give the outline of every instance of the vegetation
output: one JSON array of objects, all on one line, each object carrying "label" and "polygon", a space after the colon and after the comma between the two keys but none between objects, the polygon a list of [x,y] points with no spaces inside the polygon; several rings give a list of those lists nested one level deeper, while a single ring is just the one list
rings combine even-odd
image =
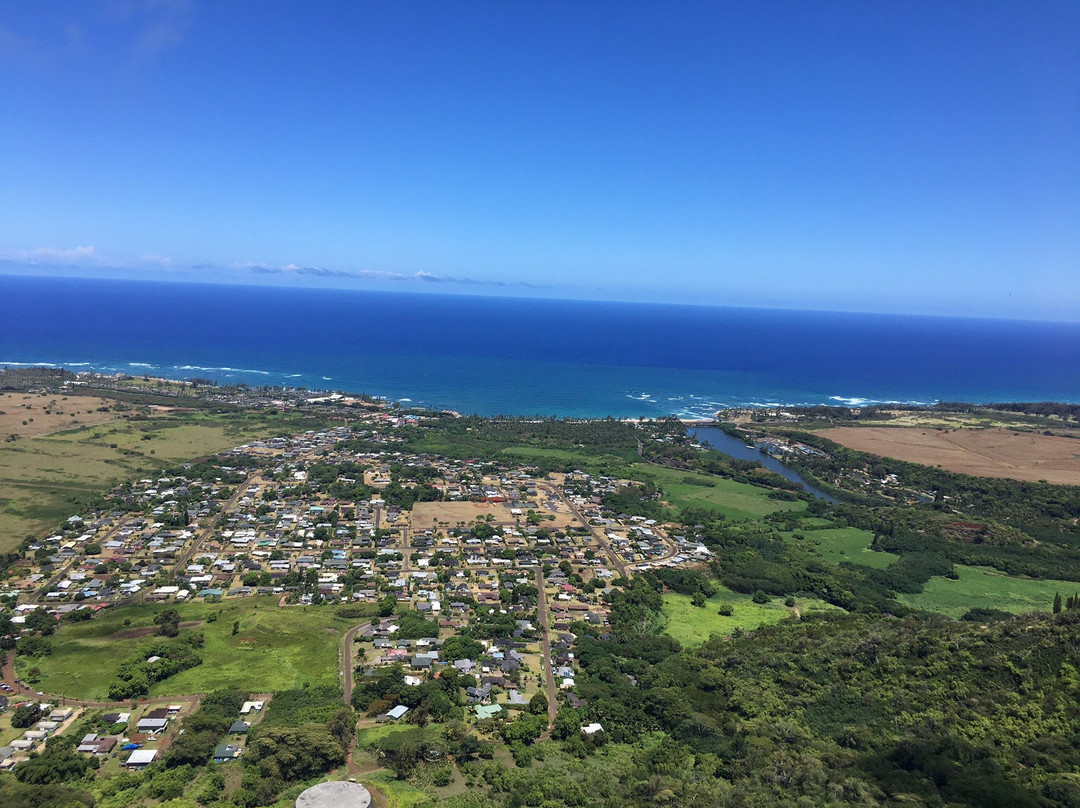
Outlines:
[{"label": "vegetation", "polygon": [[[174,607],[184,621],[200,621],[198,628],[181,631],[177,641],[182,644],[190,634],[199,633],[203,644],[196,650],[203,664],[181,671],[148,686],[147,694],[152,696],[209,692],[226,686],[260,692],[300,687],[305,681],[313,685],[337,685],[336,650],[346,626],[331,609],[280,608],[276,597],[259,597],[220,603],[185,603]],[[131,636],[133,628],[154,627],[154,618],[164,607],[145,605],[111,609],[86,622],[60,624],[51,639],[52,653],[46,657],[16,659],[22,676],[31,665],[41,668],[40,689],[80,698],[105,699],[116,677],[117,660],[132,657],[146,644],[145,638]],[[232,634],[232,623],[239,622],[239,632]]]}]

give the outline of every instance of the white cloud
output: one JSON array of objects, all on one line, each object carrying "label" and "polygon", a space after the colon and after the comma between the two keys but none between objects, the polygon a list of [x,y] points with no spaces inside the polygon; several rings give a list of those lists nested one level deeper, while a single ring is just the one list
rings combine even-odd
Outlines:
[{"label": "white cloud", "polygon": [[48,262],[77,263],[96,262],[101,260],[93,246],[78,246],[71,248],[62,248],[50,246],[44,246],[33,249],[20,249],[3,251],[3,257],[11,260],[24,261],[29,263]]}]

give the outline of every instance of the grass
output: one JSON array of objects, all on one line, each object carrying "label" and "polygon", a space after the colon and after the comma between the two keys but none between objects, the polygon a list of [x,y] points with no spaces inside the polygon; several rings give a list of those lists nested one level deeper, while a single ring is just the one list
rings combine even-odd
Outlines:
[{"label": "grass", "polygon": [[529,459],[549,459],[578,462],[589,462],[595,460],[596,456],[583,452],[578,452],[562,449],[535,447],[522,446],[503,449],[502,454]]},{"label": "grass", "polygon": [[[217,604],[190,603],[177,606],[183,621],[202,620],[199,626],[181,633],[202,632],[206,643],[198,652],[204,662],[151,687],[150,697],[204,693],[229,685],[257,692],[278,691],[310,684],[338,685],[338,650],[343,632],[357,621],[335,618],[332,610],[324,608],[278,607],[274,597],[227,601]],[[153,625],[153,616],[165,607],[144,605],[114,609],[87,622],[63,625],[52,638],[53,653],[46,657],[18,660],[20,675],[24,677],[29,668],[37,666],[43,674],[37,688],[50,693],[97,700],[105,700],[118,663],[154,637],[123,637],[127,629]],[[233,622],[239,622],[237,634],[233,634]],[[214,614],[215,622],[205,622]]]},{"label": "grass", "polygon": [[10,707],[7,712],[0,713],[0,746],[4,746],[16,739],[22,736],[25,730],[12,727],[11,722],[11,714],[15,709]]},{"label": "grass", "polygon": [[972,608],[996,609],[1016,613],[1050,611],[1055,593],[1060,593],[1063,598],[1080,591],[1080,583],[1067,581],[1026,579],[1007,576],[991,568],[958,566],[954,567],[959,577],[954,581],[943,577],[936,577],[927,582],[922,593],[913,595],[899,595],[898,599],[910,606],[958,618]]},{"label": "grass", "polygon": [[728,519],[738,520],[757,519],[770,513],[785,510],[802,510],[806,508],[805,500],[786,501],[768,498],[771,490],[717,477],[646,464],[634,464],[633,471],[639,477],[651,477],[662,487],[665,500],[675,507],[683,508],[690,507],[707,509],[725,514]]},{"label": "grass", "polygon": [[[699,608],[692,606],[690,596],[673,593],[664,594],[662,612],[666,632],[685,646],[698,646],[712,635],[728,636],[737,629],[752,630],[764,625],[770,625],[795,616],[796,608],[801,615],[814,611],[832,610],[837,608],[817,599],[797,597],[795,609],[783,606],[783,599],[775,598],[764,604],[753,603],[750,595],[740,594],[721,586],[718,593],[706,601],[705,607]],[[732,616],[722,616],[717,613],[720,606],[726,603],[733,607]]]},{"label": "grass", "polygon": [[388,808],[430,808],[435,805],[435,801],[424,792],[407,782],[398,780],[392,772],[385,770],[380,770],[370,774],[364,775],[359,779],[362,784],[370,783],[385,795]]},{"label": "grass", "polygon": [[831,563],[837,564],[847,562],[877,569],[883,569],[899,559],[898,555],[869,549],[874,536],[871,532],[857,528],[848,527],[797,531],[806,538],[800,541],[793,538],[794,534],[789,533],[784,535],[803,549]]},{"label": "grass", "polygon": [[149,474],[176,464],[229,449],[257,438],[296,433],[324,422],[304,415],[250,411],[213,413],[209,412],[175,413],[141,419],[123,420],[0,444],[0,552],[14,549],[26,535],[39,535],[81,509],[82,505],[117,483]]}]

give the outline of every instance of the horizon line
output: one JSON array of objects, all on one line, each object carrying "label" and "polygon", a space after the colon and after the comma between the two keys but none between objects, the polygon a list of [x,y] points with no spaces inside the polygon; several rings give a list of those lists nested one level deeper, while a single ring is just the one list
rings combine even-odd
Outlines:
[{"label": "horizon line", "polygon": [[470,290],[455,291],[440,285],[436,288],[386,289],[352,285],[287,283],[275,284],[229,279],[169,277],[135,277],[111,275],[43,274],[32,271],[12,272],[10,267],[0,270],[0,278],[38,279],[47,280],[225,287],[239,289],[256,288],[260,289],[321,292],[331,291],[419,297],[459,297],[481,300],[499,300],[584,303],[685,308],[853,315],[869,315],[887,317],[922,318],[944,320],[970,320],[1072,325],[1080,324],[1080,318],[1066,319],[976,314],[948,314],[907,311],[888,311],[858,308],[820,308],[774,305],[652,301],[631,297],[582,297],[570,295],[557,296],[508,294],[505,287],[497,287],[500,293],[480,294]]}]

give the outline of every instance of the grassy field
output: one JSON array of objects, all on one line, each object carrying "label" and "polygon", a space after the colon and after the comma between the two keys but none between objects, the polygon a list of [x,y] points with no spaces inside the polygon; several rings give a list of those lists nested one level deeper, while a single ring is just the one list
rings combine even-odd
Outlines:
[{"label": "grassy field", "polygon": [[28,535],[38,535],[79,510],[81,505],[117,483],[149,474],[177,463],[212,454],[258,438],[299,432],[321,423],[307,416],[275,414],[263,411],[213,413],[203,412],[165,414],[138,420],[123,420],[0,444],[0,552],[12,549]]},{"label": "grassy field", "polygon": [[[837,608],[817,599],[797,598],[795,608],[784,607],[782,598],[775,598],[764,604],[753,603],[750,595],[736,593],[724,587],[720,587],[720,592],[708,600],[704,608],[692,607],[690,596],[673,593],[664,594],[662,612],[666,632],[686,646],[697,646],[714,634],[725,636],[731,634],[735,629],[752,630],[764,625],[774,624],[786,618],[794,617],[797,609],[800,614]],[[732,616],[722,616],[717,613],[720,606],[726,603],[733,607]]]},{"label": "grassy field", "polygon": [[[265,597],[211,604],[194,603],[177,606],[183,621],[202,621],[196,628],[183,630],[203,633],[206,644],[198,651],[204,662],[151,687],[150,696],[159,696],[203,693],[229,685],[262,692],[301,687],[304,683],[338,685],[338,651],[344,631],[362,620],[337,618],[331,608],[277,607],[277,598]],[[140,646],[153,640],[153,636],[130,637],[131,629],[153,625],[153,616],[166,607],[149,605],[117,608],[84,623],[63,625],[52,639],[53,653],[47,657],[18,659],[18,670],[23,679],[32,666],[40,668],[42,676],[37,686],[45,692],[98,700],[105,699],[119,662],[135,652]],[[233,623],[239,623],[233,635]]]},{"label": "grassy field", "polygon": [[955,569],[959,576],[958,581],[936,576],[927,582],[922,593],[914,595],[899,595],[898,599],[912,607],[937,612],[958,618],[972,608],[993,608],[1016,613],[1050,611],[1055,593],[1060,593],[1063,598],[1080,591],[1080,583],[1067,581],[1039,580],[1010,577],[990,568],[978,567],[966,567],[957,565]]},{"label": "grassy field", "polygon": [[3,746],[20,737],[25,730],[11,727],[11,715],[13,707],[6,712],[0,712],[0,746]]},{"label": "grassy field", "polygon": [[563,461],[588,463],[596,458],[583,451],[579,452],[561,449],[522,446],[503,449],[502,454],[529,459],[551,459]]},{"label": "grassy field", "polygon": [[[651,477],[663,488],[665,500],[677,507],[697,507],[724,513],[728,518],[737,520],[756,519],[773,512],[783,510],[804,510],[807,504],[801,500],[791,502],[768,498],[769,489],[762,488],[721,478],[646,464],[634,464],[634,473],[640,477]],[[686,480],[691,480],[699,484],[692,484]]]},{"label": "grassy field", "polygon": [[871,532],[855,528],[849,527],[796,531],[806,537],[800,541],[794,538],[794,534],[790,533],[784,535],[802,548],[831,563],[837,564],[847,562],[877,569],[884,569],[898,559],[898,555],[869,549],[874,536]]}]

